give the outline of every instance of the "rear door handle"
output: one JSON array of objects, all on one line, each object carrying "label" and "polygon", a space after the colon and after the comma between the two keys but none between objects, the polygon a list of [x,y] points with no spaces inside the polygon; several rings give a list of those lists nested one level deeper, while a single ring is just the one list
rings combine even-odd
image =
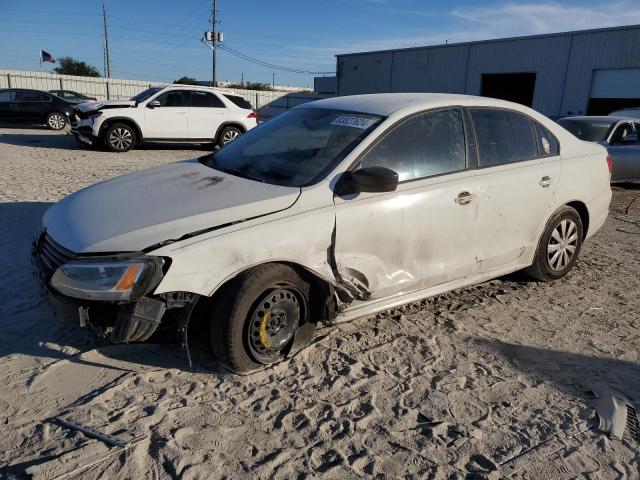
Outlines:
[{"label": "rear door handle", "polygon": [[544,188],[548,188],[551,184],[552,182],[550,177],[548,176],[543,176],[539,183],[540,186]]},{"label": "rear door handle", "polygon": [[455,202],[460,205],[468,205],[477,196],[467,191],[462,191],[464,192],[460,192],[458,196],[456,197]]}]

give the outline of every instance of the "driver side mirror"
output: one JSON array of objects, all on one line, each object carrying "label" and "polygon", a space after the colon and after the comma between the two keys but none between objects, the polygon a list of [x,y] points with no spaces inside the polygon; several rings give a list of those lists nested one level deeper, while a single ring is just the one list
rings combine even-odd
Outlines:
[{"label": "driver side mirror", "polygon": [[161,103],[157,100],[153,100],[147,104],[147,107],[152,109],[157,107],[161,107]]},{"label": "driver side mirror", "polygon": [[396,190],[399,182],[399,178],[398,173],[385,167],[377,166],[358,169],[343,173],[335,189],[335,193],[340,196],[355,194],[366,192],[376,193],[391,192]]}]

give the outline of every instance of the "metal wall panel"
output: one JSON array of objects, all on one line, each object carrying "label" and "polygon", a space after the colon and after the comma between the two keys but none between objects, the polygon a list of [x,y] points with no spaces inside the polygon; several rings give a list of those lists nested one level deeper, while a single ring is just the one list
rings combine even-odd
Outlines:
[{"label": "metal wall panel", "polygon": [[479,95],[481,91],[482,74],[499,73],[515,73],[532,72],[536,73],[536,81],[533,102],[533,108],[547,115],[555,114],[560,107],[561,103],[565,69],[570,47],[570,37],[564,36],[491,42],[472,45],[467,76],[467,89],[465,93]]},{"label": "metal wall panel", "polygon": [[585,113],[589,101],[594,70],[617,68],[633,68],[640,67],[640,27],[631,27],[627,29],[578,34],[574,34],[572,52],[569,62],[566,87],[560,113]]},{"label": "metal wall panel", "polygon": [[391,85],[390,81],[391,65],[392,56],[390,52],[385,53],[365,54],[354,56],[338,57],[337,69],[338,83],[338,95],[351,95],[356,94],[389,92]]},{"label": "metal wall panel", "polygon": [[467,43],[454,45],[371,52],[338,56],[338,95],[395,91],[438,92],[480,94],[482,74],[536,72],[536,79],[533,107],[544,114],[556,115],[585,112],[589,101],[594,70],[621,68],[640,68],[640,25],[606,29]]},{"label": "metal wall panel", "polygon": [[408,50],[393,52],[393,56],[391,80],[391,92],[424,92],[457,93],[464,92],[469,46],[442,46],[442,47]]}]

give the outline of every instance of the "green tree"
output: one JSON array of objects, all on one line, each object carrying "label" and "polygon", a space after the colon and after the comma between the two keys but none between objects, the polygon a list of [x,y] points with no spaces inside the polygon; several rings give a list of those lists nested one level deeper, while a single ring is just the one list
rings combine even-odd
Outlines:
[{"label": "green tree", "polygon": [[80,76],[97,77],[101,76],[97,68],[89,65],[85,62],[74,59],[71,57],[62,57],[58,59],[59,67],[54,68],[54,72],[60,74]]},{"label": "green tree", "polygon": [[191,77],[185,76],[184,76],[172,82],[175,84],[191,85],[195,85],[197,84],[196,79]]}]

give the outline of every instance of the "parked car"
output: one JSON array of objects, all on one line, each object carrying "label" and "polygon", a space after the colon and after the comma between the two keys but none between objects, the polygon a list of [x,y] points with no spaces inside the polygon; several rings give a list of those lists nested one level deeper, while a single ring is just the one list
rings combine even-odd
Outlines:
[{"label": "parked car", "polygon": [[608,114],[611,116],[631,118],[636,119],[640,119],[640,108],[626,108],[618,110],[617,110]]},{"label": "parked car", "polygon": [[56,130],[62,130],[69,123],[73,110],[73,106],[70,102],[51,94],[36,90],[11,88],[13,89],[0,89],[0,120],[10,122],[38,124],[45,124],[49,129]]},{"label": "parked car", "polygon": [[594,116],[583,116],[560,119],[558,123],[582,140],[599,143],[606,147],[613,163],[611,183],[630,182],[640,182],[640,143],[639,139],[640,125],[640,120],[634,118],[607,116],[602,117]]},{"label": "parked car", "polygon": [[49,92],[62,98],[70,102],[75,104],[80,103],[91,101],[96,101],[96,98],[94,97],[87,96],[77,92],[69,90],[49,90]]},{"label": "parked car", "polygon": [[257,115],[252,108],[250,103],[240,96],[209,87],[174,85],[165,87],[154,87],[146,90],[126,101],[114,101],[78,104],[74,110],[77,120],[72,126],[72,132],[78,141],[90,145],[103,145],[112,152],[126,152],[138,144],[148,141],[162,141],[194,143],[212,143],[223,146],[257,125]]},{"label": "parked car", "polygon": [[600,229],[606,219],[611,198],[607,152],[602,146],[583,142],[542,115],[524,106],[494,99],[443,94],[379,94],[325,99],[301,105],[263,124],[218,151],[204,157],[132,173],[88,187],[61,200],[46,212],[32,255],[49,299],[71,315],[77,325],[92,325],[115,342],[145,341],[171,311],[184,336],[192,309],[209,313],[212,345],[218,360],[236,372],[246,372],[276,362],[311,341],[317,322],[361,317],[523,269],[542,282],[564,277],[575,264],[583,242]]}]

